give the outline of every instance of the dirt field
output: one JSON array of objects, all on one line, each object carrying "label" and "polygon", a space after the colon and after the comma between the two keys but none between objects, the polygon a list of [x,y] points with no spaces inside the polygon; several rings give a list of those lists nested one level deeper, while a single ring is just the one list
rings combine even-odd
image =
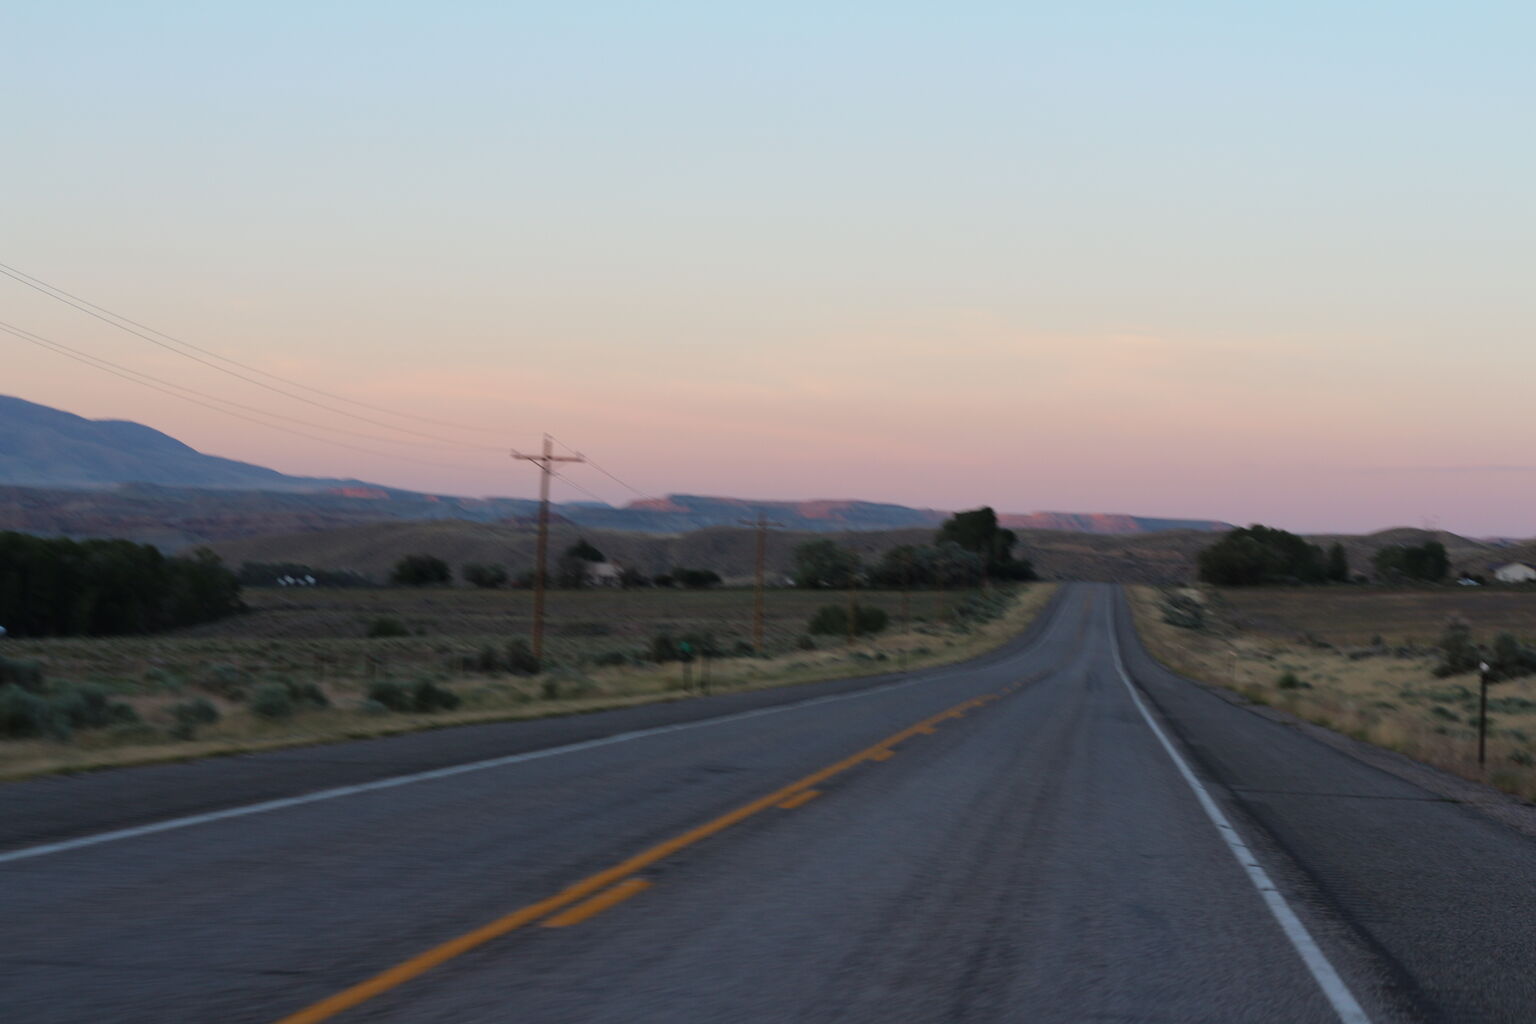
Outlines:
[{"label": "dirt field", "polygon": [[1339,645],[1368,645],[1379,636],[1388,645],[1430,645],[1436,642],[1450,617],[1460,617],[1472,625],[1474,632],[1490,636],[1506,631],[1536,644],[1536,588],[1446,587],[1415,590],[1353,587],[1232,588],[1212,592],[1213,608],[1226,621],[1241,630],[1289,640],[1307,635]]},{"label": "dirt field", "polygon": [[1488,646],[1499,631],[1512,632],[1528,644],[1536,642],[1536,592],[1515,590],[1432,589],[1399,592],[1366,587],[1245,589],[1181,591],[1204,602],[1208,628],[1200,630],[1172,626],[1163,619],[1164,590],[1139,586],[1132,594],[1138,625],[1154,654],[1176,671],[1239,692],[1252,701],[1272,705],[1322,725],[1531,799],[1536,798],[1536,676],[1491,685],[1488,763],[1480,768],[1476,760],[1477,675],[1437,678],[1433,671],[1439,659],[1434,645],[1452,615],[1469,620],[1476,642]]}]

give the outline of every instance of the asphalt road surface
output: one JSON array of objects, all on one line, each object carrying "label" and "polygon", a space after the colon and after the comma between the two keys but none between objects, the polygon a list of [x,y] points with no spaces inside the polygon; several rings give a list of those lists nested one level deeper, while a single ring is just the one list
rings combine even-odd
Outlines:
[{"label": "asphalt road surface", "polygon": [[1068,586],[1031,633],[986,659],[949,669],[555,720],[469,728],[263,755],[0,785],[0,1019],[19,1022],[781,1022],[1129,1022],[1536,1021],[1536,841],[1161,670],[1140,649],[1121,596],[1110,586]]}]

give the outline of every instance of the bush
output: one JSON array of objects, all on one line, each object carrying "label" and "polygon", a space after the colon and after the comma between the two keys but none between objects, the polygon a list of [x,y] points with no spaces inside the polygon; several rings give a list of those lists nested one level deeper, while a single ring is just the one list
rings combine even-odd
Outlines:
[{"label": "bush", "polygon": [[0,737],[13,738],[48,737],[62,740],[70,738],[70,728],[68,722],[47,699],[12,683],[0,686]]},{"label": "bush", "polygon": [[593,664],[600,667],[612,667],[628,665],[632,661],[630,656],[627,652],[614,650],[600,653],[593,658]]},{"label": "bush", "polygon": [[817,649],[817,645],[815,639],[809,635],[801,635],[797,641],[797,648],[804,651],[813,651]]},{"label": "bush", "polygon": [[366,631],[366,638],[389,638],[406,637],[410,635],[410,631],[403,623],[396,619],[387,617],[379,617],[372,620],[368,625]]},{"label": "bush", "polygon": [[72,728],[81,729],[101,728],[113,725],[138,723],[140,717],[131,706],[121,701],[113,700],[104,688],[88,684],[60,690],[51,697],[57,713],[63,717]]},{"label": "bush", "polygon": [[398,585],[413,586],[446,585],[452,582],[452,571],[445,561],[432,555],[416,554],[406,556],[397,562],[391,574],[391,582]]},{"label": "bush", "polygon": [[32,692],[40,692],[45,686],[43,669],[39,662],[31,660],[20,660],[0,657],[0,685],[11,684]]},{"label": "bush", "polygon": [[682,656],[678,641],[668,633],[655,634],[651,640],[649,654],[650,660],[658,663],[662,663],[680,660]]},{"label": "bush", "polygon": [[250,706],[252,712],[263,718],[275,720],[291,717],[297,708],[287,687],[279,683],[267,683],[257,688],[251,697]]},{"label": "bush", "polygon": [[394,681],[382,681],[372,684],[367,695],[367,702],[377,704],[391,711],[402,712],[430,713],[439,710],[450,710],[459,706],[460,700],[457,694],[426,679],[421,679],[408,686]]},{"label": "bush", "polygon": [[1177,627],[1202,631],[1206,626],[1204,605],[1197,600],[1185,594],[1174,593],[1164,598],[1161,609],[1164,621]]},{"label": "bush", "polygon": [[[806,627],[809,634],[846,634],[849,630],[849,610],[843,604],[822,606],[811,618]],[[880,632],[888,626],[889,616],[883,609],[860,605],[853,605],[853,634],[857,636]]]},{"label": "bush", "polygon": [[227,664],[217,664],[208,667],[196,684],[198,688],[228,700],[239,701],[245,698],[250,675],[235,666]]},{"label": "bush", "polygon": [[205,698],[197,698],[171,706],[170,710],[174,723],[170,733],[174,738],[188,740],[193,738],[198,727],[216,723],[221,717],[216,707]]},{"label": "bush", "polygon": [[515,675],[530,675],[537,674],[541,668],[539,659],[535,657],[527,641],[520,639],[515,639],[507,645],[505,662],[507,671]]},{"label": "bush", "polygon": [[1438,645],[1442,653],[1441,662],[1432,670],[1437,677],[1443,677],[1467,673],[1476,671],[1482,659],[1482,653],[1472,638],[1470,626],[1465,620],[1453,619],[1447,625]]},{"label": "bush", "polygon": [[715,586],[723,582],[721,576],[713,570],[703,569],[694,569],[678,567],[672,570],[672,578],[677,585],[688,588],[699,589]]},{"label": "bush", "polygon": [[475,563],[468,563],[461,567],[461,578],[475,587],[485,589],[491,589],[503,586],[509,581],[509,574],[504,566],[497,564],[488,565]]},{"label": "bush", "polygon": [[1278,679],[1276,684],[1279,689],[1291,690],[1302,689],[1311,689],[1310,685],[1297,677],[1293,672],[1285,672]]}]

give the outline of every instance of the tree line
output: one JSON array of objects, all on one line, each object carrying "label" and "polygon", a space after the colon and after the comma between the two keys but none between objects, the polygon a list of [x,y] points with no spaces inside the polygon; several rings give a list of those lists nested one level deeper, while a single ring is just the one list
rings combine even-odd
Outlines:
[{"label": "tree line", "polygon": [[[1232,530],[1197,555],[1198,574],[1201,581],[1224,586],[1250,586],[1270,584],[1314,584],[1350,582],[1354,579],[1344,546],[1336,541],[1325,552],[1322,547],[1286,531],[1257,524]],[[1442,582],[1450,572],[1450,560],[1443,544],[1433,540],[1417,545],[1388,545],[1375,552],[1371,563],[1379,579],[1389,582]]]},{"label": "tree line", "polygon": [[16,636],[101,636],[149,633],[219,619],[242,609],[237,578],[212,553],[203,548],[186,557],[167,557],[154,547],[122,540],[74,540],[5,532],[0,533],[0,625]]}]

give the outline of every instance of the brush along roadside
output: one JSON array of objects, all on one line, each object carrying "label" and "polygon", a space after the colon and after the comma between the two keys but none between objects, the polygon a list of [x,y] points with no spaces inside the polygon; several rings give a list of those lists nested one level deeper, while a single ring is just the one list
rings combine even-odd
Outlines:
[{"label": "brush along roadside", "polygon": [[[493,670],[445,672],[408,678],[306,678],[248,676],[237,670],[215,673],[194,688],[174,680],[139,694],[120,691],[117,697],[134,709],[137,721],[107,728],[75,732],[68,740],[46,736],[0,740],[0,779],[184,760],[403,733],[458,725],[540,718],[682,699],[701,694],[761,689],[953,664],[991,651],[1024,631],[1050,601],[1055,585],[1037,583],[964,598],[951,594],[946,619],[847,643],[826,641],[814,648],[761,657],[720,657],[658,663],[588,664],[523,676]],[[69,644],[114,643],[74,640]],[[253,692],[267,702],[258,708]]]},{"label": "brush along roadside", "polygon": [[[1144,586],[1129,589],[1139,635],[1153,656],[1178,674],[1234,691],[1253,703],[1272,706],[1305,720],[1529,800],[1536,799],[1536,676],[1508,679],[1490,686],[1487,761],[1482,767],[1477,760],[1478,673],[1436,674],[1445,656],[1423,633],[1435,592],[1424,592],[1408,603],[1385,591],[1372,616],[1371,594],[1335,594],[1328,588],[1270,590],[1251,597],[1265,609],[1262,618],[1243,615],[1249,595],[1201,588],[1175,589]],[[1319,602],[1347,601],[1349,630],[1377,641],[1354,645],[1337,644],[1297,626],[1327,616]],[[1454,613],[1450,593],[1441,625]],[[1532,596],[1530,622],[1536,623],[1536,595]],[[1389,636],[1404,640],[1393,647],[1380,638]],[[1493,636],[1477,636],[1489,644]]]}]

